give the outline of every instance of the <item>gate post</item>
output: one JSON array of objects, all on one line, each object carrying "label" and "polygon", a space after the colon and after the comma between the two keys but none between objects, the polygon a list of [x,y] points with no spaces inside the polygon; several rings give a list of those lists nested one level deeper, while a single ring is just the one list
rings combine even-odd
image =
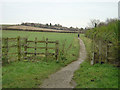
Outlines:
[{"label": "gate post", "polygon": [[25,42],[24,49],[24,58],[26,61],[27,57],[27,38],[25,38]]},{"label": "gate post", "polygon": [[20,45],[21,47],[20,42],[20,36],[17,37],[17,42],[18,54],[18,61],[20,61],[21,57],[21,49]]},{"label": "gate post", "polygon": [[47,59],[48,55],[48,38],[46,38],[46,54],[45,52],[46,58],[46,62],[48,58]]},{"label": "gate post", "polygon": [[58,61],[59,49],[58,45],[59,43],[58,39],[56,42],[56,46],[55,53],[56,61]]}]

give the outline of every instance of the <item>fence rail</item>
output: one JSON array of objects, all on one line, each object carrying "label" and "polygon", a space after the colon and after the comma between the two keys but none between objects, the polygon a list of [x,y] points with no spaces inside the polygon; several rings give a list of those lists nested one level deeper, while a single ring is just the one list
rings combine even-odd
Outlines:
[{"label": "fence rail", "polygon": [[91,59],[91,63],[92,65],[98,63],[108,63],[112,62],[113,63],[118,60],[117,55],[118,55],[117,50],[114,49],[114,48],[119,46],[114,45],[110,42],[99,39],[100,40],[95,40],[95,39],[93,36],[92,45],[93,43],[92,48],[92,54],[90,58],[91,58],[90,61]]},{"label": "fence rail", "polygon": [[[17,58],[20,62],[22,55],[26,61],[28,59],[28,55],[31,54],[35,55],[36,56],[42,54],[42,55],[44,54],[46,58],[46,62],[48,58],[48,55],[55,55],[56,60],[58,60],[59,45],[59,41],[48,41],[48,39],[47,37],[45,41],[40,41],[36,39],[38,38],[36,38],[33,40],[28,40],[28,38],[22,38],[19,36],[16,38],[7,38],[9,37],[5,38],[2,38],[3,45],[2,46],[3,50],[1,51],[4,52],[3,55],[3,57],[7,57],[5,58],[7,63],[8,61],[8,55],[12,55],[17,54]],[[9,49],[11,48],[16,48],[17,50],[11,53]],[[53,47],[48,47],[49,42],[50,44],[52,43],[56,45]],[[37,50],[40,50],[43,49],[46,51],[42,53],[41,52],[37,52]],[[54,50],[54,53],[49,53],[48,50],[50,49]],[[38,46],[39,43],[44,43],[44,46],[40,47],[40,45]],[[29,48],[33,48],[35,50],[33,51],[29,51],[28,53]],[[9,42],[13,42],[14,43],[13,45],[9,45]],[[28,46],[31,45],[32,42],[33,43],[32,46]],[[4,61],[3,62],[4,64]]]}]

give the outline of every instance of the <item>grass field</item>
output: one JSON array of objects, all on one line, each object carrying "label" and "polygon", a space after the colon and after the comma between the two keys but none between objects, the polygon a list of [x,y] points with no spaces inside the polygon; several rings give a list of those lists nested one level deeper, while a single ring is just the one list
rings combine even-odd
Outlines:
[{"label": "grass field", "polygon": [[[87,58],[80,66],[80,67],[74,74],[74,80],[75,80],[77,84],[76,88],[118,88],[118,68],[108,64],[96,64],[92,66],[92,64],[91,66],[88,59],[90,58]],[[85,37],[84,36],[82,33],[81,38],[84,42],[86,47],[87,53],[89,56],[91,52],[91,48],[90,48],[92,44],[90,39]]]},{"label": "grass field", "polygon": [[[3,88],[35,88],[39,86],[45,78],[47,78],[51,73],[55,72],[62,67],[66,65],[75,60],[77,60],[79,53],[79,42],[77,38],[77,34],[63,33],[56,33],[38,32],[34,32],[16,31],[10,31],[4,30],[2,33],[2,37],[15,37],[19,36],[22,37],[26,37],[30,39],[28,40],[34,40],[36,36],[39,39],[37,40],[42,40],[46,38],[53,41],[55,40],[59,40],[59,45],[60,51],[63,47],[63,43],[65,43],[65,52],[67,49],[67,53],[64,57],[64,58],[61,56],[63,58],[64,64],[62,61],[60,57],[59,59],[61,60],[58,64],[54,59],[55,58],[49,58],[48,62],[45,62],[45,60],[41,60],[41,57],[39,61],[35,62],[29,62],[19,61],[13,62],[4,66],[3,65],[2,71],[3,75],[2,80]],[[72,47],[68,49],[71,43]]]}]

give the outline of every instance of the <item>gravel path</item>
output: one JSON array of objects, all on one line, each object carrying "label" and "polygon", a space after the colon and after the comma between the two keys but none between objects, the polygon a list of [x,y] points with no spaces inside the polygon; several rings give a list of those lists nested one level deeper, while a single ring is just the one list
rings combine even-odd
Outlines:
[{"label": "gravel path", "polygon": [[49,78],[45,80],[41,86],[39,87],[42,88],[74,88],[75,87],[75,83],[72,79],[74,72],[74,71],[78,69],[81,63],[85,60],[86,56],[86,53],[85,46],[82,40],[79,38],[80,42],[80,54],[79,52],[80,56],[77,61],[75,61],[65,67],[53,74],[49,76]]}]

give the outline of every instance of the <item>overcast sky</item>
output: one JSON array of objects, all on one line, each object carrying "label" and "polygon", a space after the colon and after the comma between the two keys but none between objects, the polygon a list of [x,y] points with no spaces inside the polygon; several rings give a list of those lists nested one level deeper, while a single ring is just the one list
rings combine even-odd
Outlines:
[{"label": "overcast sky", "polygon": [[58,23],[64,26],[66,26],[71,27],[69,26],[78,27],[86,27],[92,18],[93,19],[99,19],[100,21],[104,21],[108,18],[118,18],[118,1],[120,0],[3,0],[1,1],[0,2],[0,9],[1,13],[0,16],[2,20],[1,19],[0,23],[7,24],[9,24],[25,22],[44,23],[43,24],[49,23],[56,24],[54,23],[58,24]]}]

